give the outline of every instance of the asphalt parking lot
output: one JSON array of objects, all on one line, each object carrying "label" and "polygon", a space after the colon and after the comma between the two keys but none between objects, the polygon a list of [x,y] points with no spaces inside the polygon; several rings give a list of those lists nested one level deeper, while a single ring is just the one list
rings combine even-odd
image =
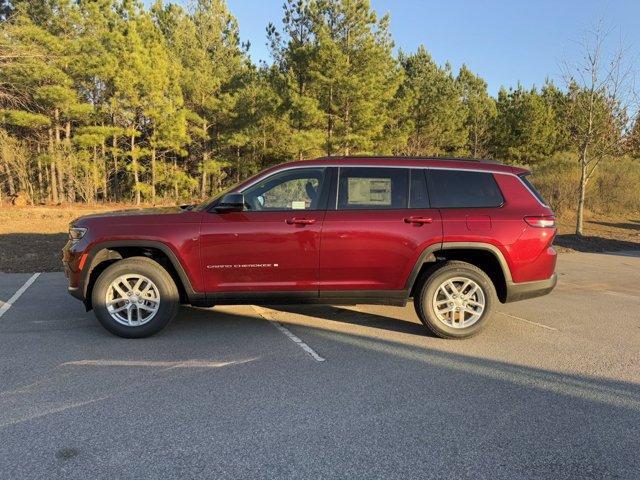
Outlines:
[{"label": "asphalt parking lot", "polygon": [[[108,334],[67,292],[63,273],[0,275],[0,479],[44,478],[493,478],[625,478],[640,478],[640,254],[623,252],[614,254],[571,253],[559,256],[559,287],[547,297],[502,306],[482,335],[466,341],[446,341],[429,336],[417,322],[412,307],[218,307],[211,309],[183,308],[177,320],[155,338],[128,341]],[[16,293],[30,279],[31,283],[16,300]]]}]

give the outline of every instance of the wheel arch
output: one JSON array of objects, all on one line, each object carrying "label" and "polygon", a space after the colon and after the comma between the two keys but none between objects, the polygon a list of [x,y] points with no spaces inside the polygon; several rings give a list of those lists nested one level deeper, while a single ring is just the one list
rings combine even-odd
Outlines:
[{"label": "wheel arch", "polygon": [[480,268],[489,276],[493,283],[500,302],[504,303],[507,298],[507,289],[512,280],[509,267],[503,254],[495,245],[477,242],[446,242],[427,247],[421,254],[412,271],[406,285],[409,297],[414,296],[415,290],[419,283],[421,276],[426,270],[437,262],[449,260],[458,260],[467,262]]},{"label": "wheel arch", "polygon": [[144,240],[118,240],[98,243],[91,248],[87,258],[87,267],[83,275],[83,295],[85,306],[91,310],[91,295],[93,287],[99,275],[110,265],[116,261],[135,256],[144,256],[155,261],[165,268],[172,277],[179,291],[182,302],[193,302],[203,295],[198,293],[193,289],[192,284],[185,270],[177,256],[168,245],[160,241]]}]

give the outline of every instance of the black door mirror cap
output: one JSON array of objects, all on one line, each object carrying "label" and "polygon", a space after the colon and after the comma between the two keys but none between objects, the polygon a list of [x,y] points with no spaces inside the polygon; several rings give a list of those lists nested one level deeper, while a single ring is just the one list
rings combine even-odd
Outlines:
[{"label": "black door mirror cap", "polygon": [[229,193],[224,196],[221,200],[214,208],[219,213],[239,212],[243,211],[245,207],[245,202],[243,193]]}]

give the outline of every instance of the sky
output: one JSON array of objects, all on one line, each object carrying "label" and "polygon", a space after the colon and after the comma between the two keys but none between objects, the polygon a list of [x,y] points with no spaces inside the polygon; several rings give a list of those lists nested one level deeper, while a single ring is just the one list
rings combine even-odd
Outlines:
[{"label": "sky", "polygon": [[[610,33],[608,39],[612,49],[622,43],[627,50],[627,59],[640,68],[640,0],[529,0],[466,0],[371,0],[372,7],[380,14],[389,13],[391,17],[391,30],[396,46],[407,52],[415,51],[420,44],[424,45],[438,63],[450,62],[455,72],[464,63],[474,72],[486,80],[491,94],[495,96],[501,86],[515,86],[519,81],[526,87],[541,86],[547,77],[562,84],[562,66],[565,62],[574,63],[579,59],[581,51],[579,43],[589,29],[593,29],[600,20]],[[255,63],[261,59],[270,63],[265,31],[268,21],[280,26],[283,0],[227,0],[229,8],[239,21],[241,40],[251,42],[250,54]]]}]

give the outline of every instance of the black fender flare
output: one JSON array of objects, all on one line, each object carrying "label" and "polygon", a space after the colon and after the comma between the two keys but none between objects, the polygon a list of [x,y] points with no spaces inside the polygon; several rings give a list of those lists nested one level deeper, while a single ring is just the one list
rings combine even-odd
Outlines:
[{"label": "black fender flare", "polygon": [[513,283],[509,267],[503,254],[495,245],[481,242],[444,242],[430,245],[420,254],[405,284],[405,288],[408,297],[414,286],[420,272],[424,264],[436,261],[436,253],[443,250],[460,249],[470,249],[488,251],[496,258],[500,266],[506,282],[507,286]]},{"label": "black fender flare", "polygon": [[195,291],[185,269],[179,259],[170,247],[166,244],[162,242],[153,240],[111,240],[97,243],[90,248],[86,262],[87,267],[84,270],[82,280],[83,297],[86,303],[90,301],[87,297],[87,290],[92,271],[103,261],[123,258],[112,249],[123,247],[151,248],[159,250],[168,258],[172,266],[177,274],[187,296],[189,301],[194,301],[201,300],[205,297],[205,293],[200,293]]}]

